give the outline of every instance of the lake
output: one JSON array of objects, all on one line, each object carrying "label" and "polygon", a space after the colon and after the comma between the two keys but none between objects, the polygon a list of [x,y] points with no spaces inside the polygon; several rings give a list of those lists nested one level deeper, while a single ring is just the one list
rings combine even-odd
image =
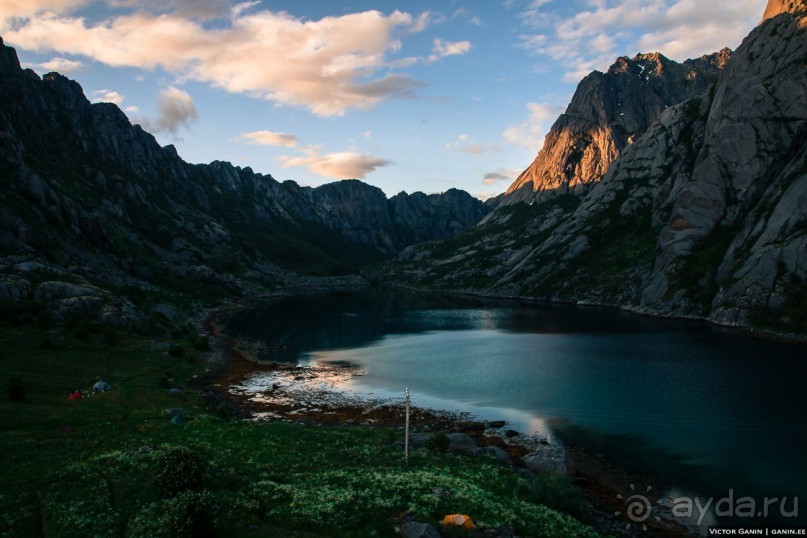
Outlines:
[{"label": "lake", "polygon": [[515,302],[370,290],[366,291],[296,295],[235,312],[223,318],[227,334],[248,344],[258,359],[306,364],[346,360],[365,373],[349,380],[344,389],[379,396],[399,396],[409,386],[415,405],[470,411],[488,419],[506,418],[517,430],[560,436],[564,441],[591,445],[615,460],[663,484],[666,492],[726,493],[731,489],[737,497],[791,497],[807,493],[807,391],[805,387],[807,347],[774,342],[701,323],[647,318],[612,309],[588,307],[525,305]]}]

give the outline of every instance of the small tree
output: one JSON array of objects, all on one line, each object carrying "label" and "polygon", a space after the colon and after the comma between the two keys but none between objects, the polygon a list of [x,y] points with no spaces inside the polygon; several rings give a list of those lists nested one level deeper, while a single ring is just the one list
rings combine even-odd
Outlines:
[{"label": "small tree", "polygon": [[186,447],[178,446],[171,446],[162,451],[157,458],[156,464],[157,468],[154,477],[155,484],[169,496],[174,496],[182,492],[199,488],[201,484],[205,466],[202,457],[197,453]]}]

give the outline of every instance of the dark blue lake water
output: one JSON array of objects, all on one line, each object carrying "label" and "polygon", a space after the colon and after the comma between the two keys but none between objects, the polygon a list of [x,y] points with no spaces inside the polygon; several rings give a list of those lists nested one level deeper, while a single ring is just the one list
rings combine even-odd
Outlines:
[{"label": "dark blue lake water", "polygon": [[698,323],[650,319],[609,309],[562,306],[540,306],[441,296],[426,296],[384,291],[295,296],[233,314],[225,321],[229,335],[256,343],[261,360],[309,363],[316,361],[350,361],[366,373],[351,382],[351,389],[383,395],[399,395],[409,386],[416,404],[470,410],[488,418],[507,418],[520,430],[554,430],[563,440],[592,446],[670,488],[719,494],[733,488],[737,496],[777,497],[807,494],[807,391],[805,387],[807,347],[778,343]]}]

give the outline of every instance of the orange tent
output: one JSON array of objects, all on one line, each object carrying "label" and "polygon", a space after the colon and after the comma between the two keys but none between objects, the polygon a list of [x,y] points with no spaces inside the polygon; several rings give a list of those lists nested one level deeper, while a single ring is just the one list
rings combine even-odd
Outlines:
[{"label": "orange tent", "polygon": [[460,527],[466,530],[472,530],[476,528],[475,524],[473,522],[469,516],[461,514],[453,514],[449,515],[446,515],[441,522],[442,525],[449,526],[453,526]]}]

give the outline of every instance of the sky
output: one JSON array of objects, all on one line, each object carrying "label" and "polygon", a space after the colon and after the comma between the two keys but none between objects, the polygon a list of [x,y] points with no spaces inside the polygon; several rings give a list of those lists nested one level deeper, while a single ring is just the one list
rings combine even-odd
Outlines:
[{"label": "sky", "polygon": [[312,187],[336,180],[356,178],[383,189],[389,197],[401,191],[435,193],[458,187],[482,199],[502,193],[534,159],[555,119],[564,111],[579,81],[592,70],[605,71],[617,57],[657,51],[678,61],[737,46],[761,18],[767,0],[388,0],[384,1],[284,0],[243,1],[215,0],[0,0],[0,37],[16,49],[23,65],[42,75],[55,70],[80,82],[89,100],[117,103],[132,121],[154,134],[161,145],[173,144],[186,162],[203,163],[220,160]]}]

